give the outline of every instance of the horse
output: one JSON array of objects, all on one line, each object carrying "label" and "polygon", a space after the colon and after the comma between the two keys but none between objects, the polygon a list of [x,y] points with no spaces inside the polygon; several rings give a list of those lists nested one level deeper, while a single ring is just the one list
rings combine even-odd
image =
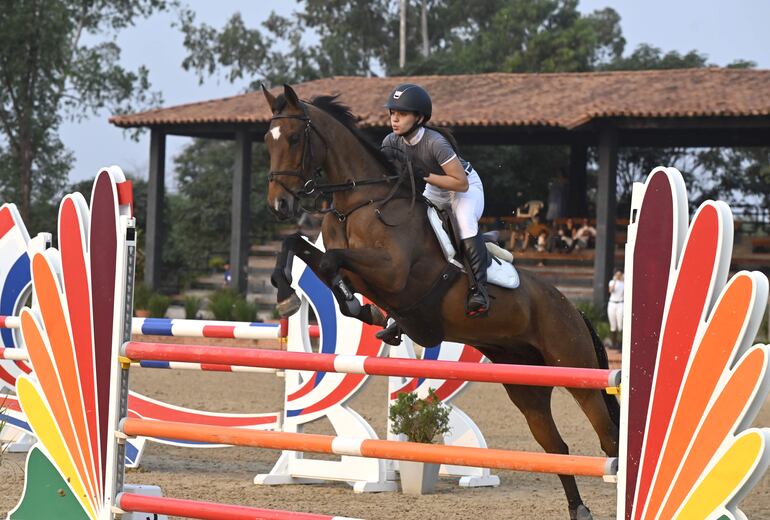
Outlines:
[{"label": "horse", "polygon": [[[267,195],[268,206],[280,221],[296,217],[310,198],[316,203],[322,194],[332,199],[321,224],[325,253],[297,234],[285,238],[271,279],[278,289],[278,310],[285,316],[299,309],[299,301],[291,286],[291,262],[296,255],[333,291],[343,313],[374,325],[386,326],[385,309],[414,341],[430,348],[445,340],[472,345],[494,363],[600,368],[608,368],[606,352],[589,321],[559,291],[526,270],[520,270],[520,286],[512,290],[489,285],[492,304],[487,316],[472,319],[466,316],[465,301],[470,282],[447,263],[426,216],[427,202],[415,193],[414,184],[358,128],[352,112],[334,96],[318,96],[302,102],[290,85],[284,85],[284,92],[276,96],[262,86],[272,117],[265,139],[270,159]],[[556,427],[551,408],[552,387],[504,385],[507,395],[524,416],[535,439],[547,453],[568,454],[568,447]],[[610,458],[618,455],[619,407],[616,399],[599,390],[569,389],[599,438],[601,448]],[[566,495],[571,520],[591,520],[590,510],[584,505],[573,475],[559,475]],[[353,293],[359,293],[374,304],[361,305]]]}]

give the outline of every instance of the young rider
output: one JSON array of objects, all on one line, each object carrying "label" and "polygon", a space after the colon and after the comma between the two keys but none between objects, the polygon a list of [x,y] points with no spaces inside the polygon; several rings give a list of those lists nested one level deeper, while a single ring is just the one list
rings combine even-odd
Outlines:
[{"label": "young rider", "polygon": [[487,250],[483,239],[478,232],[478,221],[484,210],[484,194],[481,179],[469,162],[459,156],[454,138],[447,131],[426,126],[432,115],[432,101],[426,90],[417,84],[401,84],[391,92],[385,105],[389,109],[390,121],[393,132],[386,136],[382,143],[383,151],[396,149],[412,163],[415,174],[424,178],[426,185],[423,195],[437,206],[451,206],[456,219],[464,255],[472,271],[472,276],[467,301],[467,314],[472,317],[484,315],[488,310],[490,304],[486,286],[486,272],[488,264]]}]

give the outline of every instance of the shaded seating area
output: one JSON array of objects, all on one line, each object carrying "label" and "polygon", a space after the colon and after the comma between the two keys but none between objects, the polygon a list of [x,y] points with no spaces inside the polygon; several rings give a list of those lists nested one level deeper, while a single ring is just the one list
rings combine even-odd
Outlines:
[{"label": "shaded seating area", "polygon": [[[389,77],[332,77],[307,82],[294,86],[299,96],[306,99],[323,94],[336,94],[356,114],[360,128],[378,143],[389,130],[388,117],[382,106],[382,96],[397,84],[406,82],[419,83],[432,93],[434,107],[432,121],[438,126],[451,127],[460,145],[555,145],[569,147],[567,215],[586,216],[588,148],[597,149],[596,246],[594,257],[593,300],[598,306],[606,300],[606,288],[616,262],[616,191],[618,151],[620,147],[725,147],[770,146],[770,70],[704,68],[696,69],[538,74],[495,73],[468,75]],[[222,172],[233,177],[231,252],[234,288],[245,291],[250,184],[251,142],[263,140],[272,117],[260,91],[230,97],[112,117],[109,122],[121,128],[149,128],[151,132],[145,247],[145,282],[154,288],[159,282],[164,228],[162,210],[165,187],[165,142],[169,135],[236,141],[233,171]],[[478,95],[458,96],[457,92],[470,92]]]}]

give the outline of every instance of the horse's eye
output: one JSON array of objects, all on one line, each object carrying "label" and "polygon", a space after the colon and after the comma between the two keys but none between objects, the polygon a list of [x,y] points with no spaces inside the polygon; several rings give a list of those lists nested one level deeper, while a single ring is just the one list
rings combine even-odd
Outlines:
[{"label": "horse's eye", "polygon": [[294,133],[296,134],[291,134],[288,139],[290,144],[292,144],[293,145],[298,143],[300,139],[300,134],[298,133]]}]

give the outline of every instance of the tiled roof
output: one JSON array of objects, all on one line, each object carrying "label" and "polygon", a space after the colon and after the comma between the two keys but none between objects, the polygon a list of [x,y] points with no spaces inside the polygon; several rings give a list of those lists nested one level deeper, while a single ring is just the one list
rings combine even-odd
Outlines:
[{"label": "tiled roof", "polygon": [[[400,82],[419,83],[430,92],[434,103],[433,119],[436,124],[450,126],[550,126],[571,129],[600,117],[641,117],[770,116],[770,70],[745,70],[708,68],[670,70],[585,73],[525,74],[492,73],[470,75],[367,78],[361,77],[332,77],[295,85],[298,95],[305,99],[322,94],[339,94],[342,102],[349,105],[363,127],[382,127],[387,125],[386,112],[382,107],[389,91]],[[109,122],[121,127],[218,123],[266,123],[271,116],[261,92],[250,92],[243,95],[112,117]]]}]

